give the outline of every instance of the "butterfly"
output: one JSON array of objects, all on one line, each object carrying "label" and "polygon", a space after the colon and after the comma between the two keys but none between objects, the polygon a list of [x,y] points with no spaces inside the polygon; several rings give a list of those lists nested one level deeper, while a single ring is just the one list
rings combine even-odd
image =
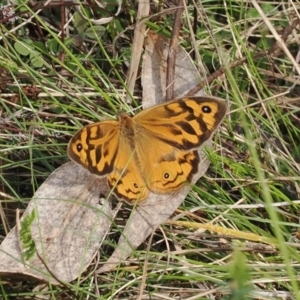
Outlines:
[{"label": "butterfly", "polygon": [[227,110],[227,106],[224,101],[218,98],[205,96],[187,97],[172,100],[146,109],[132,117],[123,112],[119,113],[116,120],[110,120],[89,124],[77,132],[70,140],[67,151],[69,158],[98,176],[106,176],[109,185],[115,195],[120,199],[132,204],[146,200],[150,192],[161,194],[173,194],[189,183],[195,173],[197,173],[200,160],[198,150],[201,145],[210,138],[223,119]]}]

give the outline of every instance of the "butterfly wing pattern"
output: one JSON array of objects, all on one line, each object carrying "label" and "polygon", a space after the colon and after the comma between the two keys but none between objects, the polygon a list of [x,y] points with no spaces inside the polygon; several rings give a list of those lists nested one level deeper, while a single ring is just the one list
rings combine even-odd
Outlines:
[{"label": "butterfly wing pattern", "polygon": [[[138,132],[142,137],[137,139],[136,146],[139,161],[141,161],[144,168],[142,172],[149,190],[153,192],[162,194],[171,193],[178,190],[191,181],[194,174],[198,172],[199,158],[198,149],[205,141],[209,139],[222,120],[226,113],[227,108],[225,102],[215,98],[199,97],[190,97],[171,101],[143,111],[133,118],[141,127]],[[142,149],[147,149],[147,154],[143,155]],[[143,145],[146,140],[148,145]]]},{"label": "butterfly wing pattern", "polygon": [[140,172],[136,165],[134,152],[130,146],[127,139],[121,136],[120,123],[116,121],[108,121],[98,122],[87,125],[77,132],[70,140],[67,151],[70,159],[86,168],[92,173],[101,177],[108,176],[108,183],[119,199],[124,200],[130,203],[136,200],[138,197],[147,198],[149,191],[144,187],[144,180],[141,176]]},{"label": "butterfly wing pattern", "polygon": [[74,135],[71,139],[68,146],[68,154],[71,159],[85,167],[91,172],[99,176],[107,176],[108,183],[118,198],[132,204],[146,200],[150,191],[155,193],[162,194],[174,193],[190,182],[194,174],[198,172],[199,158],[198,149],[204,142],[210,138],[226,114],[227,107],[224,101],[218,98],[202,96],[204,97],[192,97],[176,99],[144,110],[132,118],[124,113],[119,114],[117,121],[107,121],[94,123],[86,126]]},{"label": "butterfly wing pattern", "polygon": [[118,140],[119,142],[119,123],[116,121],[105,121],[90,124],[84,127],[73,136],[69,142],[67,151],[70,159],[83,166],[91,172],[100,176],[105,176],[113,171],[115,160],[119,150]]}]

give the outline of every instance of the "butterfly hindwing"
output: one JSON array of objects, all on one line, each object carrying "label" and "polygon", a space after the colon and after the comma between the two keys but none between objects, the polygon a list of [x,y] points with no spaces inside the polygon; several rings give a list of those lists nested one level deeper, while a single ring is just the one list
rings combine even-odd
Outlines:
[{"label": "butterfly hindwing", "polygon": [[137,201],[142,200],[147,198],[149,191],[141,174],[139,163],[136,158],[136,151],[131,149],[125,139],[121,139],[120,142],[120,150],[119,150],[115,160],[114,169],[108,176],[108,182],[114,193],[119,199],[124,200],[131,204]]},{"label": "butterfly hindwing", "polygon": [[[153,192],[161,194],[168,194],[177,191],[191,181],[193,175],[198,172],[199,157],[198,150],[184,151],[176,148],[172,145],[155,138],[155,136],[151,137],[150,138],[148,133],[147,136],[141,136],[136,145],[137,152],[139,161],[142,161],[141,168],[144,179],[148,188]],[[140,150],[146,148],[147,152]]]}]

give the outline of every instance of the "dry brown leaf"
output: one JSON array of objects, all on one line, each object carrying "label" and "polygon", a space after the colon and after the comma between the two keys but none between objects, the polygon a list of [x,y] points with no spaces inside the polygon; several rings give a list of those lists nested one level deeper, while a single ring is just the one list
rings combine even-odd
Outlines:
[{"label": "dry brown leaf", "polygon": [[0,277],[13,276],[31,277],[57,284],[55,277],[60,281],[68,282],[78,277],[90,263],[99,247],[111,224],[112,212],[108,202],[100,203],[99,196],[106,188],[106,180],[100,180],[81,167],[70,161],[53,172],[34,195],[22,217],[20,222],[36,208],[37,218],[31,228],[31,233],[39,256],[35,254],[32,258],[25,262],[23,261],[19,238],[18,228],[14,227],[2,243],[0,247]]},{"label": "dry brown leaf", "polygon": [[[166,82],[167,62],[170,40],[151,31],[149,31],[145,45],[145,51],[143,56],[142,73],[143,99],[143,109],[145,109],[161,102],[165,101],[166,89]],[[200,76],[195,66],[188,53],[179,45],[176,55],[175,72],[174,97],[177,98],[185,95],[188,91],[196,86],[200,81]],[[194,95],[205,95],[205,91],[201,91]]]},{"label": "dry brown leaf", "polygon": [[[187,186],[175,195],[160,195],[151,193],[146,201],[134,209],[126,225],[117,247],[111,256],[102,267],[97,270],[98,273],[107,272],[126,259],[151,233],[155,228],[169,218],[170,216],[183,201],[190,190],[191,186]],[[158,104],[165,99],[166,75],[166,64],[169,44],[169,40],[150,31],[147,39],[145,51],[143,58],[142,83],[143,85],[143,107],[146,108],[153,105]],[[175,93],[176,97],[180,97],[199,82],[199,75],[188,54],[183,48],[179,47],[176,60],[175,77]],[[209,161],[205,157],[204,151],[200,147],[199,154],[201,159],[199,164],[198,173],[194,175],[192,183],[195,183],[206,171],[209,165]],[[211,147],[211,142],[209,139],[203,146]],[[200,94],[205,94],[201,91]]]}]

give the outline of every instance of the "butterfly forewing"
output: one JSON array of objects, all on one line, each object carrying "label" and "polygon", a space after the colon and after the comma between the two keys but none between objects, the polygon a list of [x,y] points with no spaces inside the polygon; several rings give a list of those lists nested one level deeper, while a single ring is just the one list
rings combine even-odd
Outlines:
[{"label": "butterfly forewing", "polygon": [[220,100],[208,101],[206,97],[192,97],[190,98],[186,98],[174,100],[148,109],[143,111],[134,117],[134,120],[140,124],[145,129],[158,139],[170,144],[179,149],[186,150],[194,149],[198,147],[206,141],[217,127],[225,115],[226,111],[226,104]]},{"label": "butterfly forewing", "polygon": [[119,148],[119,124],[115,121],[105,121],[91,124],[86,126],[75,134],[70,141],[68,147],[68,154],[71,159],[85,167],[92,173],[102,176],[111,173],[114,168],[115,161]]}]

